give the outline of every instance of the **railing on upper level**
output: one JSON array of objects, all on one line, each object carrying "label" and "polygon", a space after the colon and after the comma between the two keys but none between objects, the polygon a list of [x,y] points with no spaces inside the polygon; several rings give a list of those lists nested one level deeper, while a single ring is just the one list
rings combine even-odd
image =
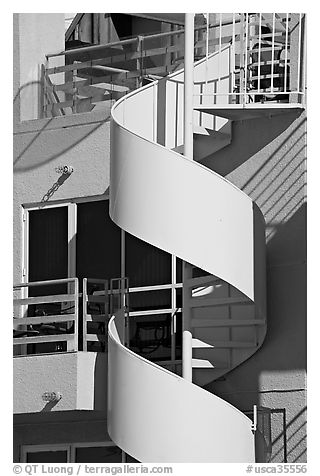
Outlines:
[{"label": "railing on upper level", "polygon": [[[274,13],[268,14],[258,13],[240,14],[204,14],[204,24],[195,27],[194,48],[195,61],[207,57],[215,52],[220,59],[217,63],[216,80],[210,83],[206,82],[200,93],[205,101],[225,104],[273,101],[284,102],[304,103],[305,91],[305,60],[306,52],[305,29],[305,15],[292,13]],[[42,68],[43,102],[43,116],[47,117],[92,111],[100,102],[106,110],[110,110],[115,101],[148,81],[161,78],[183,67],[184,55],[184,28],[174,31],[149,35],[141,35],[112,43],[72,49],[58,53],[47,55],[46,63]],[[195,94],[199,94],[196,84]]]}]

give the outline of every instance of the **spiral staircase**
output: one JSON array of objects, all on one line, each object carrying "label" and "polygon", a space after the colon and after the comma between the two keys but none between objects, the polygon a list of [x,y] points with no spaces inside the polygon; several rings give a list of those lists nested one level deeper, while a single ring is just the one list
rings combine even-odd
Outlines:
[{"label": "spiral staircase", "polygon": [[[111,124],[111,161],[110,216],[119,227],[141,239],[184,260],[183,297],[183,313],[188,314],[193,348],[193,384],[124,347],[121,313],[112,318],[109,325],[108,416],[108,430],[111,437],[125,452],[142,462],[251,462],[255,460],[253,423],[246,415],[217,396],[201,388],[241,364],[259,349],[266,335],[265,257],[264,219],[259,209],[249,197],[227,180],[201,164],[203,160],[232,141],[232,121],[241,118],[242,105],[224,105],[222,93],[230,88],[228,82],[221,80],[217,83],[217,62],[223,64],[223,56],[229,57],[227,46],[224,50],[196,63],[194,69],[194,161],[180,154],[183,144],[183,85],[184,72],[180,71],[137,90],[118,101],[113,108]],[[210,88],[218,85],[221,99],[210,104]],[[229,110],[240,113],[234,117],[224,113]]]}]

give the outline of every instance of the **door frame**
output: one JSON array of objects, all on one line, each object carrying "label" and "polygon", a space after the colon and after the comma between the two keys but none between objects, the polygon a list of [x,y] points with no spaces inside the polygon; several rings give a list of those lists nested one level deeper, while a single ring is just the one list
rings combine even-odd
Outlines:
[{"label": "door frame", "polygon": [[[23,206],[22,215],[22,222],[23,228],[22,239],[23,243],[22,250],[22,271],[21,282],[26,283],[29,279],[29,244],[30,240],[29,231],[29,212],[34,211],[54,208],[63,207],[67,207],[68,213],[68,274],[67,278],[76,277],[76,243],[77,221],[76,203],[69,201],[68,202],[54,203],[27,206]],[[27,288],[22,288],[27,291]]]}]

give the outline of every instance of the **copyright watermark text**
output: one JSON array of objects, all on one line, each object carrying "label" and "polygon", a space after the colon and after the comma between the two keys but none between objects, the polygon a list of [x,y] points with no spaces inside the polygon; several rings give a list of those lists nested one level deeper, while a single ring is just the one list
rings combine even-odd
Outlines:
[{"label": "copyright watermark text", "polygon": [[145,466],[140,464],[134,465],[125,464],[121,465],[95,466],[86,464],[62,465],[27,464],[23,465],[17,464],[13,466],[13,474],[26,474],[30,476],[38,474],[41,475],[59,474],[74,475],[99,474],[108,474],[112,475],[125,474],[164,474],[168,475],[173,473],[173,468],[169,466]]},{"label": "copyright watermark text", "polygon": [[249,464],[246,469],[246,474],[267,474],[271,473],[282,474],[297,474],[301,473],[302,474],[307,472],[307,466],[303,464],[285,464],[263,465],[257,465]]}]

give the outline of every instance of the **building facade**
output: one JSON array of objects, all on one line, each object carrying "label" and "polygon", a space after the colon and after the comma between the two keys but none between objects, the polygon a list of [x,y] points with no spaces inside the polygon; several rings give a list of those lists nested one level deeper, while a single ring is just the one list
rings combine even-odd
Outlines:
[{"label": "building facade", "polygon": [[[193,164],[178,156],[184,153],[184,70],[188,65],[184,57],[184,15],[76,14],[65,32],[65,14],[28,14],[14,14],[14,461],[19,462],[89,462],[148,461],[186,461],[179,444],[165,455],[160,450],[163,432],[156,422],[165,421],[165,431],[184,441],[178,416],[179,401],[195,401],[201,410],[199,426],[190,430],[199,442],[199,432],[217,438],[200,420],[216,421],[218,400],[225,419],[218,424],[228,426],[228,434],[220,435],[228,455],[236,445],[229,430],[234,424],[234,433],[255,429],[250,445],[255,445],[255,461],[306,462],[306,215],[305,166],[306,147],[305,58],[305,15],[297,13],[271,14],[199,14],[194,17],[193,122]],[[107,348],[109,317],[122,309],[125,303],[125,345],[144,359],[126,362],[150,376],[137,395],[133,390],[140,382],[138,374],[110,366],[115,359],[131,359],[111,328]],[[193,387],[181,381],[189,331],[193,339]],[[148,395],[148,381],[157,391],[150,409],[152,421],[145,422],[139,398]],[[194,461],[217,461],[217,455],[203,444],[203,456],[195,451]],[[169,390],[171,382],[178,401],[165,401],[160,388]],[[143,434],[137,446],[129,439],[138,425]],[[243,448],[243,457],[235,452],[230,461],[244,461],[252,449]],[[155,440],[144,442],[150,424]],[[238,413],[230,415],[225,408],[242,411],[237,424]],[[122,375],[132,385],[119,387]],[[116,397],[121,407],[110,405]]]}]

